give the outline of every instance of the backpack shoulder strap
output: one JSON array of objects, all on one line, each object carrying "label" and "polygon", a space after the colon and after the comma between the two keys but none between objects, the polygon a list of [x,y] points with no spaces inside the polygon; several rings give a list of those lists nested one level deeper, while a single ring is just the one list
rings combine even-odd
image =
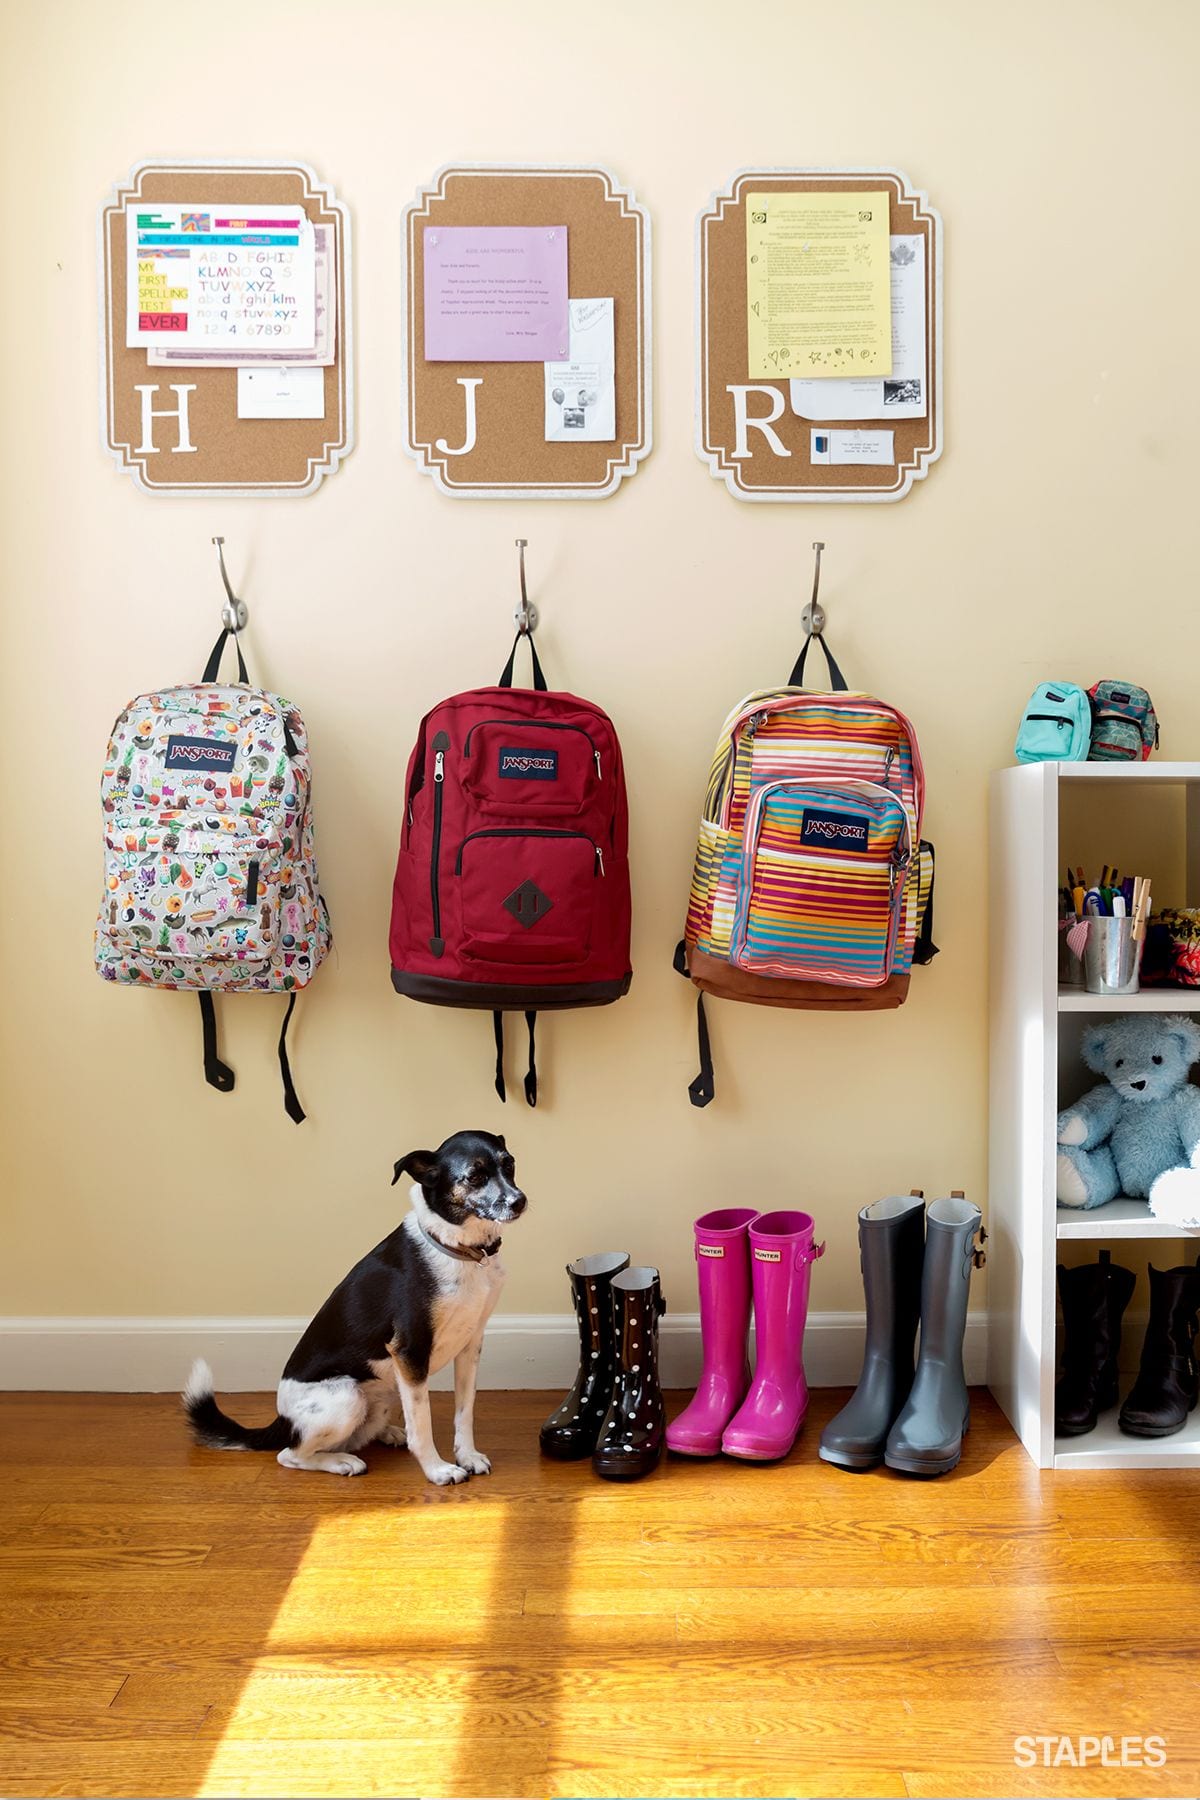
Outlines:
[{"label": "backpack shoulder strap", "polygon": [[826,660],[832,690],[836,692],[848,692],[848,685],[822,634],[818,633],[810,633],[807,637],[789,678],[788,685],[795,687],[802,686],[807,655],[814,638],[819,644]]}]

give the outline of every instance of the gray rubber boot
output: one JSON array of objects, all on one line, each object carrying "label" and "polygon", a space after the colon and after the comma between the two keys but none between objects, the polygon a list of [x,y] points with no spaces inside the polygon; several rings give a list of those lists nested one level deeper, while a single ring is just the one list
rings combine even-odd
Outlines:
[{"label": "gray rubber boot", "polygon": [[923,1196],[915,1190],[911,1197],[888,1197],[862,1208],[858,1214],[860,1254],[866,1309],[866,1334],[863,1364],[855,1394],[822,1432],[819,1453],[823,1460],[852,1471],[874,1468],[883,1458],[888,1433],[905,1402],[913,1382],[916,1333],[920,1318],[925,1229]]},{"label": "gray rubber boot", "polygon": [[977,1231],[983,1241],[980,1209],[957,1194],[934,1202],[927,1208],[925,1254],[922,1285],[921,1335],[917,1369],[910,1394],[887,1438],[884,1460],[889,1467],[914,1475],[935,1476],[951,1471],[960,1461],[963,1436],[969,1425],[969,1402],[962,1357],[971,1271],[985,1260],[983,1251],[974,1246]]}]

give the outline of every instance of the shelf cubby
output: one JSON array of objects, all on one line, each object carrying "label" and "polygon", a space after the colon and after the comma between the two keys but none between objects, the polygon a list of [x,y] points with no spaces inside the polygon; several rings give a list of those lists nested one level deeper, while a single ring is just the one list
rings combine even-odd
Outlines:
[{"label": "shelf cubby", "polygon": [[[1152,878],[1154,903],[1200,905],[1200,763],[1152,762],[1141,764],[1043,764],[1004,769],[993,776],[989,888],[990,1002],[989,1385],[1037,1466],[1069,1470],[1200,1466],[1200,1407],[1180,1433],[1165,1439],[1136,1439],[1119,1433],[1115,1408],[1084,1438],[1055,1439],[1054,1422],[1056,1359],[1056,1263],[1075,1244],[1121,1243],[1124,1259],[1142,1275],[1146,1262],[1194,1261],[1200,1236],[1154,1219],[1145,1200],[1123,1197],[1093,1210],[1058,1207],[1056,1195],[1056,1115],[1096,1080],[1079,1057],[1082,1035],[1093,1020],[1123,1013],[1200,1012],[1200,990],[1157,988],[1126,997],[1100,996],[1058,986],[1057,897],[1068,860],[1090,867],[1116,855]],[[1163,1240],[1178,1247],[1163,1254]]]}]

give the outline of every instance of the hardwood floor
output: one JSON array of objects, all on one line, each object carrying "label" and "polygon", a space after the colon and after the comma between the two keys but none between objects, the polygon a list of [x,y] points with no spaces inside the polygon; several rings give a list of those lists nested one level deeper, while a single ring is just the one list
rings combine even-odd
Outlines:
[{"label": "hardwood floor", "polygon": [[[20,1395],[0,1397],[0,1792],[7,1796],[843,1796],[1193,1795],[1200,1791],[1200,1514],[1196,1476],[1183,1472],[1039,1474],[988,1397],[977,1394],[965,1459],[953,1476],[922,1484],[882,1471],[851,1477],[816,1460],[818,1430],[844,1396],[819,1393],[796,1453],[782,1466],[672,1461],[640,1484],[605,1485],[586,1466],[543,1463],[535,1441],[550,1395],[483,1393],[478,1435],[497,1472],[450,1491],[429,1488],[405,1453],[371,1448],[367,1478],[350,1480],[281,1470],[272,1457],[192,1449],[170,1397]],[[1018,1734],[1165,1737],[1166,1768],[1016,1768]],[[242,1398],[230,1409],[251,1422],[270,1416],[266,1400]],[[447,1398],[434,1398],[439,1442],[449,1443]]]}]

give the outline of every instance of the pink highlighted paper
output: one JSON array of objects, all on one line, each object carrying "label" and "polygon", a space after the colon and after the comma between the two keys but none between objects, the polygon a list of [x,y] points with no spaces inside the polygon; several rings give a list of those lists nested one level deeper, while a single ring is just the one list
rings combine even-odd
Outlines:
[{"label": "pink highlighted paper", "polygon": [[424,352],[426,361],[481,362],[542,362],[567,357],[570,344],[566,226],[476,227],[429,225],[424,230]]}]

